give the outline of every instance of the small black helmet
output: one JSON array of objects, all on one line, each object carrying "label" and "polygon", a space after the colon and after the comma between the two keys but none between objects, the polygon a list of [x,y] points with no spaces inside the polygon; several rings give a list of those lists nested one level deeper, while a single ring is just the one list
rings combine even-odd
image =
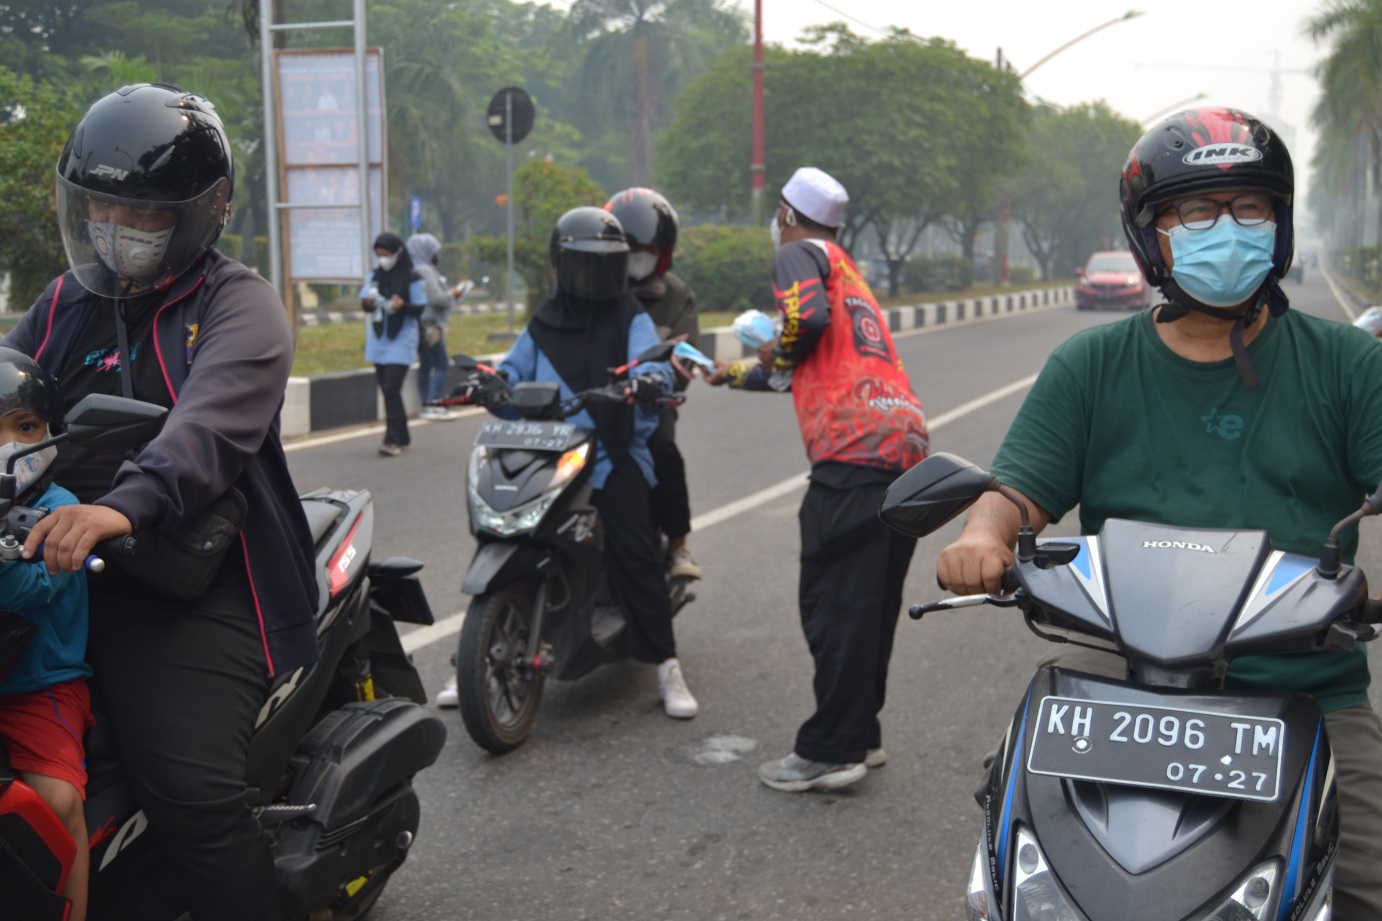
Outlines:
[{"label": "small black helmet", "polygon": [[1120,181],[1121,221],[1128,243],[1149,284],[1161,288],[1171,277],[1161,257],[1153,219],[1159,203],[1203,193],[1237,189],[1262,189],[1272,194],[1277,226],[1271,278],[1282,279],[1290,265],[1293,249],[1292,199],[1294,190],[1293,166],[1289,152],[1280,137],[1263,121],[1236,109],[1206,107],[1177,112],[1146,132],[1130,151]]},{"label": "small black helmet", "polygon": [[649,188],[635,187],[617,193],[605,204],[604,209],[615,216],[623,227],[630,245],[658,246],[661,252],[654,274],[661,275],[670,269],[678,233],[678,215],[664,196]]},{"label": "small black helmet", "polygon": [[75,128],[58,161],[56,171],[58,217],[69,264],[79,283],[96,294],[117,299],[134,297],[166,287],[212,247],[229,218],[233,173],[229,141],[212,104],[204,98],[165,84],[137,84],[121,88],[94,103]]},{"label": "small black helmet", "polygon": [[556,274],[558,290],[571,296],[588,300],[604,300],[618,298],[627,291],[629,247],[624,230],[618,219],[601,208],[587,206],[570,209],[557,220],[551,236],[549,252],[552,266]]},{"label": "small black helmet", "polygon": [[15,349],[0,347],[0,417],[21,410],[29,412],[48,423],[52,432],[60,432],[65,422],[65,406],[60,388],[55,379],[29,356]]}]

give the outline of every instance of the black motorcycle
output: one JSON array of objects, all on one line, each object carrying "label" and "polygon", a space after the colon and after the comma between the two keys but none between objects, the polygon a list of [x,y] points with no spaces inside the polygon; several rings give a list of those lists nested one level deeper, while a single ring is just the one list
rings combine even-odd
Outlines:
[{"label": "black motorcycle", "polygon": [[1119,653],[1128,663],[1124,681],[1055,666],[1041,667],[1020,702],[981,795],[986,816],[967,885],[966,904],[970,921],[1328,921],[1339,831],[1333,760],[1320,707],[1305,694],[1224,690],[1227,663],[1244,655],[1345,650],[1374,637],[1382,605],[1369,599],[1364,575],[1339,561],[1338,533],[1382,509],[1382,489],[1333,529],[1320,560],[1274,550],[1265,531],[1192,529],[1109,519],[1097,536],[1037,541],[1022,502],[986,472],[950,455],[937,453],[894,482],[880,514],[889,525],[918,538],[934,531],[990,489],[1006,494],[1023,512],[1015,565],[1004,574],[1005,594],[964,596],[911,609],[912,616],[982,604],[1018,608],[1037,636]]},{"label": "black motorcycle", "polygon": [[[563,398],[556,382],[521,382],[511,387],[496,370],[460,354],[453,359],[467,378],[443,404],[507,407],[521,417],[518,421],[492,420],[482,426],[469,461],[467,484],[471,531],[479,544],[461,587],[472,598],[460,633],[456,663],[459,706],[466,729],[480,747],[499,755],[523,743],[536,716],[546,677],[572,681],[619,657],[619,642],[627,620],[607,586],[602,564],[603,529],[589,482],[596,455],[596,432],[564,421],[590,403],[626,401],[626,385],[641,364],[668,360],[674,346],[662,343],[623,367],[610,369],[610,384]],[[674,614],[693,599],[689,579],[667,579]],[[657,402],[676,405],[683,397],[668,393]]]},{"label": "black motorcycle", "polygon": [[[360,919],[378,900],[391,874],[402,865],[418,831],[420,808],[411,778],[436,760],[446,737],[445,725],[425,707],[426,693],[393,625],[398,621],[428,625],[434,620],[417,574],[423,564],[404,558],[372,560],[373,506],[367,491],[319,489],[301,496],[314,542],[321,601],[317,616],[321,660],[278,677],[258,718],[250,746],[247,775],[251,804],[271,837],[283,916],[291,921]],[[87,738],[88,794],[85,810],[90,843],[89,918],[93,921],[171,921],[184,914],[170,871],[148,831],[148,821],[121,776],[113,742],[99,716]],[[0,914],[9,921],[63,921],[69,906],[59,893],[75,848],[65,829],[43,800],[16,777],[0,744]],[[81,400],[68,416],[67,434],[32,446],[31,450],[68,439],[94,449],[124,450],[147,441],[161,424],[164,408],[97,394]],[[12,507],[14,480],[10,472],[0,478],[0,554],[17,547],[46,510]],[[0,623],[0,669],[14,664],[27,642],[25,621],[12,614]],[[107,556],[139,552],[130,537],[100,543],[96,551]],[[99,555],[88,560],[88,570],[98,574],[106,562]]]}]

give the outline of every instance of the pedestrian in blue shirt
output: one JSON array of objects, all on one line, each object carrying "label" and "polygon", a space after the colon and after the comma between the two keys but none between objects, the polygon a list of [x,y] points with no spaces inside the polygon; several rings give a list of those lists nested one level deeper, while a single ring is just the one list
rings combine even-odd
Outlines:
[{"label": "pedestrian in blue shirt", "polygon": [[402,393],[402,388],[409,368],[417,355],[420,335],[419,319],[426,304],[425,283],[416,270],[402,239],[392,233],[381,233],[374,242],[374,252],[378,262],[361,292],[362,309],[370,313],[366,334],[365,358],[375,365],[378,385],[384,400],[386,424],[384,439],[378,450],[384,456],[397,456],[411,443]]}]

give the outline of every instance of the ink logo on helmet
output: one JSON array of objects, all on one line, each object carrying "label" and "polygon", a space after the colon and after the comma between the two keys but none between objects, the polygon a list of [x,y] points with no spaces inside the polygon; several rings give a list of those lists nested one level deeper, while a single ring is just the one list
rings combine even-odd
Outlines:
[{"label": "ink logo on helmet", "polygon": [[1249,145],[1233,143],[1219,143],[1199,147],[1186,154],[1182,159],[1186,165],[1207,165],[1230,166],[1236,164],[1255,162],[1262,159],[1261,150]]}]

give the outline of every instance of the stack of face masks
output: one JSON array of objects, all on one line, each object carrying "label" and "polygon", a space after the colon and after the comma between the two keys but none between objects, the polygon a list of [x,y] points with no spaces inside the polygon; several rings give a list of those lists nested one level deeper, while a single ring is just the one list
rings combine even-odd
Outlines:
[{"label": "stack of face masks", "polygon": [[736,338],[750,348],[756,350],[765,343],[774,340],[777,334],[773,320],[764,313],[757,310],[748,310],[736,317],[731,328]]}]

